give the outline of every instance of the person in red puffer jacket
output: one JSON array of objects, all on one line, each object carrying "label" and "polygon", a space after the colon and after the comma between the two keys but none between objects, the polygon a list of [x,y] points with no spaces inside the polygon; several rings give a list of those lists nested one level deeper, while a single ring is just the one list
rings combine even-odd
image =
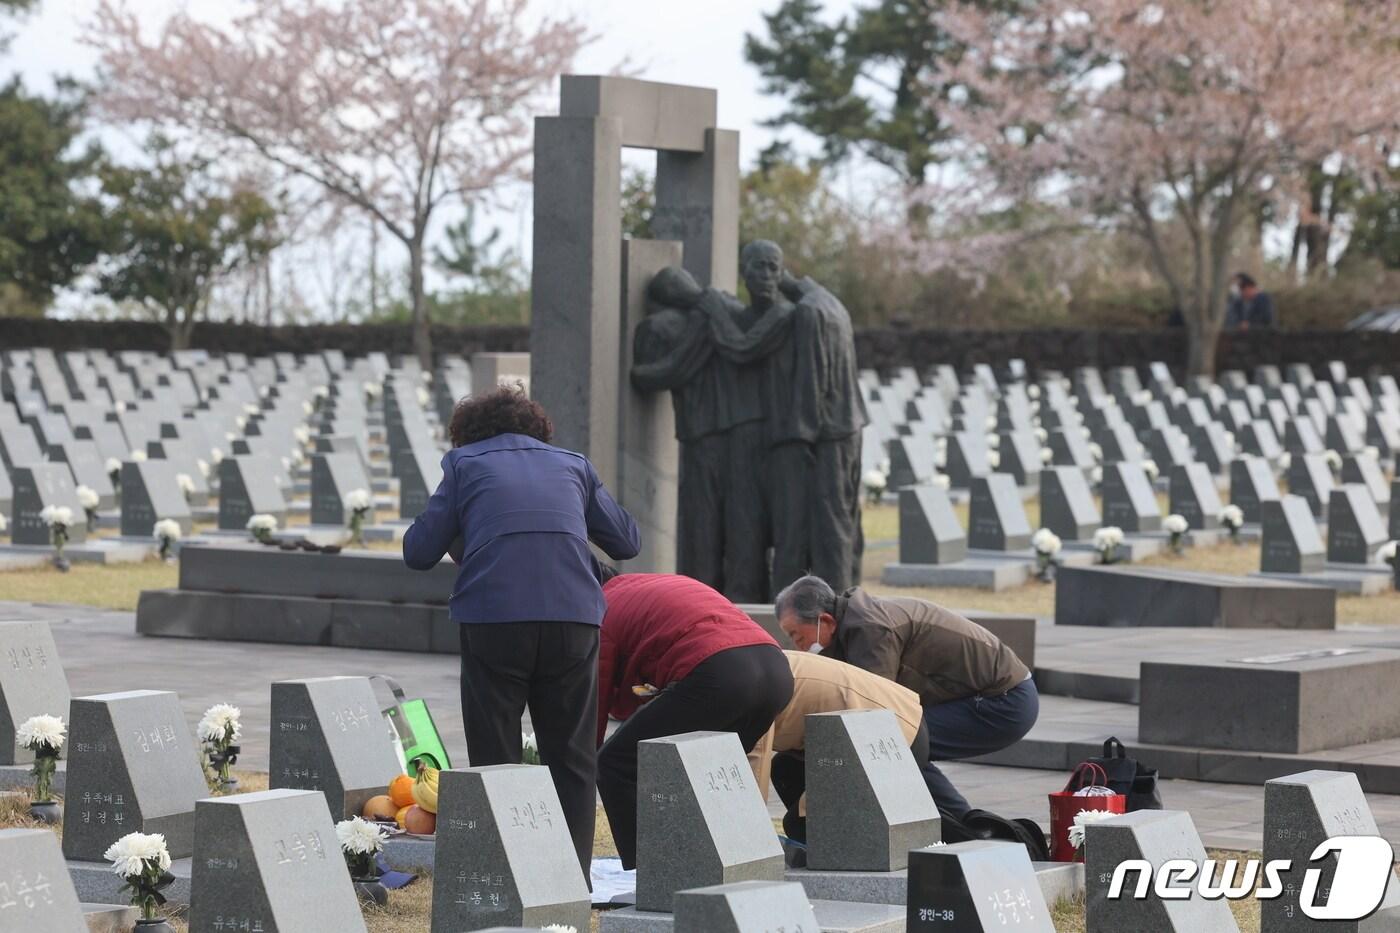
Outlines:
[{"label": "person in red puffer jacket", "polygon": [[[601,746],[598,758],[598,788],[624,869],[636,867],[637,747],[639,741],[697,731],[735,732],[747,754],[768,731],[775,717],[791,699],[794,684],[790,666],[774,638],[717,590],[688,577],[666,574],[623,574],[608,580],[602,588],[607,605],[600,636],[597,740]],[[609,715],[624,723],[604,742]]]}]

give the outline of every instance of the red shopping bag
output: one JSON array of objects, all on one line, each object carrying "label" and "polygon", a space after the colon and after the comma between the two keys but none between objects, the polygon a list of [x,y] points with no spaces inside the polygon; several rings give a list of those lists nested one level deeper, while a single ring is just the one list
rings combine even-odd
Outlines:
[{"label": "red shopping bag", "polygon": [[1105,811],[1122,814],[1126,812],[1126,794],[1112,794],[1089,796],[1076,796],[1075,792],[1089,786],[1107,786],[1107,776],[1102,766],[1084,761],[1073,771],[1063,791],[1049,793],[1051,860],[1067,862],[1077,861],[1078,851],[1070,844],[1068,832],[1077,814],[1089,810]]}]

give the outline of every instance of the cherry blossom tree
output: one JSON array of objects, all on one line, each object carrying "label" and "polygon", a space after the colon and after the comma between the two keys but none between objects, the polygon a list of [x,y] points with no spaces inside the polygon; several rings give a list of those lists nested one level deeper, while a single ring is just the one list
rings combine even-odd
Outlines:
[{"label": "cherry blossom tree", "polygon": [[[1188,367],[1192,374],[1213,374],[1216,346],[1223,327],[1231,250],[1267,200],[1285,212],[1306,208],[1308,171],[1319,163],[1350,171],[1365,183],[1383,184],[1400,122],[1400,23],[1390,0],[1040,0],[1026,4],[959,6],[934,14],[968,49],[961,59],[927,76],[925,88],[962,104],[952,112],[960,167],[948,184],[927,186],[921,198],[946,221],[960,216],[961,229],[982,231],[959,239],[928,235],[920,248],[969,257],[1028,235],[1066,235],[1074,229],[1109,226],[1141,236],[1191,335]],[[1030,204],[1062,226],[1012,233],[985,222],[988,213]],[[966,223],[972,212],[982,213],[982,223]]]},{"label": "cherry blossom tree", "polygon": [[407,248],[415,353],[430,366],[432,351],[424,283],[425,243],[436,210],[446,203],[477,200],[500,184],[527,177],[533,115],[557,75],[569,69],[588,36],[575,18],[549,18],[527,8],[527,0],[245,0],[226,27],[200,22],[184,11],[173,16],[152,36],[143,31],[135,13],[118,0],[102,0],[86,37],[100,52],[99,112],[111,120],[147,122],[192,136],[236,157],[251,156],[291,177],[309,180],[331,201],[363,211]]}]

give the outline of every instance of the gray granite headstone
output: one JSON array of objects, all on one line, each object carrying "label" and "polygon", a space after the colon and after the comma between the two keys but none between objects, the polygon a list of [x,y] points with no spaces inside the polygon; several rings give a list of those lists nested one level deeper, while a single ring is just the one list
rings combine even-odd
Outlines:
[{"label": "gray granite headstone", "polygon": [[1165,469],[1191,461],[1190,445],[1184,432],[1173,424],[1164,427],[1152,429],[1148,436],[1148,451],[1160,468]]},{"label": "gray granite headstone", "polygon": [[191,933],[252,930],[277,933],[318,930],[365,931],[365,921],[333,825],[320,793],[283,789],[200,800],[195,807],[195,843],[192,862],[189,926]]},{"label": "gray granite headstone", "polygon": [[405,770],[390,739],[390,727],[382,714],[368,677],[319,677],[273,682],[271,689],[269,787],[322,791],[335,821],[359,815],[367,799],[385,793],[390,781]]},{"label": "gray granite headstone", "polygon": [[1367,454],[1348,456],[1343,459],[1342,478],[1343,483],[1358,483],[1365,486],[1383,516],[1389,513],[1391,503],[1390,490],[1378,460],[1374,457]]},{"label": "gray granite headstone", "polygon": [[1283,451],[1271,422],[1264,420],[1255,420],[1243,426],[1240,437],[1245,453],[1254,456],[1258,456],[1270,462],[1277,460]]},{"label": "gray granite headstone", "polygon": [[1234,443],[1224,425],[1216,421],[1210,421],[1195,430],[1192,437],[1197,459],[1209,467],[1212,473],[1223,473],[1236,456]]},{"label": "gray granite headstone", "polygon": [[1258,457],[1244,456],[1234,461],[1230,467],[1230,497],[1232,503],[1240,508],[1246,522],[1259,522],[1261,518],[1261,504],[1265,501],[1276,500],[1281,497],[1275,477],[1268,462]]},{"label": "gray granite headstone", "polygon": [[276,518],[280,527],[286,526],[287,506],[276,478],[282,467],[266,455],[252,454],[225,458],[219,464],[220,483],[218,525],[220,530],[245,531],[249,518],[256,514],[268,514]]},{"label": "gray granite headstone", "polygon": [[1343,455],[1359,451],[1365,446],[1362,434],[1348,418],[1336,415],[1327,418],[1325,435],[1324,439],[1328,448],[1334,450]]},{"label": "gray granite headstone", "polygon": [[100,861],[111,844],[130,832],[163,833],[172,858],[183,858],[193,852],[193,813],[196,800],[208,794],[195,743],[183,717],[178,696],[174,692],[141,690],[74,698],[70,704],[69,737],[65,747],[67,766],[63,852],[70,859]]},{"label": "gray granite headstone", "polygon": [[[346,495],[358,488],[371,494],[372,486],[358,455],[343,452],[339,453],[316,454],[312,458],[311,481],[311,520],[312,524],[343,525],[348,522],[350,513],[344,502]],[[366,522],[373,523],[373,511],[372,507]]]},{"label": "gray granite headstone", "polygon": [[99,495],[99,509],[112,508],[116,501],[116,496],[111,479],[105,468],[105,460],[93,440],[74,440],[49,447],[50,459],[55,462],[67,463],[75,485],[88,487]]},{"label": "gray granite headstone", "polygon": [[893,871],[907,866],[909,851],[940,841],[941,819],[894,713],[882,709],[810,714],[805,717],[808,868],[815,870]]},{"label": "gray granite headstone", "polygon": [[430,497],[441,483],[443,474],[441,465],[442,453],[433,446],[423,443],[411,446],[407,451],[400,452],[399,458],[401,467],[397,474],[400,481],[400,519],[414,519],[425,511]]},{"label": "gray granite headstone", "polygon": [[966,558],[968,542],[945,490],[936,486],[912,486],[899,490],[899,546],[900,562],[906,564],[944,564],[960,561]]},{"label": "gray granite headstone", "polygon": [[47,829],[0,829],[0,933],[89,933],[88,924],[63,858],[56,834]]},{"label": "gray granite headstone", "polygon": [[1381,546],[1389,540],[1386,525],[1368,489],[1360,483],[1346,483],[1333,491],[1330,501],[1326,553],[1327,561],[1354,564],[1373,564]]},{"label": "gray granite headstone", "polygon": [[951,930],[969,933],[990,933],[1003,930],[1054,933],[1055,927],[1026,847],[1015,842],[979,840],[919,849],[909,852],[906,928],[911,933],[944,933]]},{"label": "gray granite headstone", "polygon": [[1194,462],[1173,467],[1170,472],[1169,489],[1169,512],[1181,515],[1192,530],[1209,530],[1219,528],[1222,504],[1210,469],[1203,463]]},{"label": "gray granite headstone", "polygon": [[1086,471],[1095,465],[1095,459],[1079,427],[1070,427],[1050,431],[1049,446],[1053,454],[1053,463],[1062,466],[1070,466]]},{"label": "gray granite headstone", "polygon": [[1029,548],[1032,533],[1015,478],[1009,473],[991,473],[985,476],[972,478],[971,485],[968,542],[970,548],[998,551],[1018,551]]},{"label": "gray granite headstone", "polygon": [[1075,467],[1058,466],[1046,469],[1040,474],[1041,525],[1067,541],[1089,540],[1102,523],[1099,511],[1095,504],[1090,486],[1082,471]]},{"label": "gray granite headstone", "polygon": [[1283,443],[1286,450],[1295,455],[1302,453],[1321,453],[1326,449],[1322,439],[1311,421],[1305,418],[1293,418],[1285,424],[1283,439]]},{"label": "gray granite headstone", "polygon": [[1330,499],[1335,487],[1334,477],[1325,455],[1320,453],[1295,454],[1291,458],[1286,474],[1290,493],[1303,496],[1307,500],[1314,515],[1325,520],[1328,514]]},{"label": "gray granite headstone", "polygon": [[73,512],[73,522],[68,528],[70,544],[86,541],[87,527],[85,512],[77,499],[74,485],[67,467],[62,464],[41,463],[13,468],[11,475],[14,487],[13,515],[10,529],[11,543],[46,546],[51,544],[51,528],[39,517],[43,508],[50,505],[68,507]]},{"label": "gray granite headstone", "polygon": [[1137,462],[1108,463],[1104,467],[1102,487],[1104,522],[1131,533],[1160,531],[1162,518],[1156,495],[1143,467]]},{"label": "gray granite headstone", "polygon": [[193,529],[192,513],[176,478],[177,472],[173,464],[166,460],[149,460],[141,462],[124,461],[121,473],[121,534],[126,537],[150,539],[156,522],[166,519],[174,520],[180,525],[182,534],[189,535]]},{"label": "gray granite headstone", "polygon": [[504,765],[439,772],[439,809],[434,868],[432,925],[434,930],[473,930],[489,925],[541,926],[559,924],[587,930],[590,916],[590,896],[549,771],[542,766]]},{"label": "gray granite headstone", "polygon": [[1299,496],[1289,495],[1276,500],[1266,500],[1261,507],[1262,540],[1261,545],[1261,572],[1301,574],[1320,571],[1325,568],[1327,553],[1312,513],[1305,499]]},{"label": "gray granite headstone", "polygon": [[925,433],[917,433],[907,436],[897,437],[888,444],[890,467],[888,487],[894,490],[928,481],[937,471],[937,447],[932,436]]},{"label": "gray granite headstone", "polygon": [[973,478],[984,476],[991,472],[985,444],[979,435],[969,432],[956,432],[948,435],[945,470],[954,488],[963,489],[970,488]]},{"label": "gray granite headstone", "polygon": [[1304,877],[1309,868],[1323,870],[1315,891],[1320,894],[1331,889],[1337,865],[1335,854],[1317,862],[1309,861],[1317,845],[1334,836],[1379,835],[1377,825],[1355,774],[1348,772],[1312,770],[1269,780],[1265,782],[1263,860],[1290,860],[1291,866],[1279,876],[1285,892],[1279,897],[1261,901],[1261,933],[1379,933],[1400,927],[1400,886],[1391,872],[1388,886],[1377,912],[1361,922],[1311,920],[1303,914],[1300,905]]},{"label": "gray granite headstone", "polygon": [[675,896],[674,933],[802,933],[820,930],[812,907],[801,884],[794,882],[748,881],[681,891]]},{"label": "gray granite headstone", "polygon": [[1142,871],[1129,871],[1121,898],[1108,899],[1113,872],[1125,860],[1142,859],[1155,870],[1168,860],[1186,859],[1200,865],[1207,857],[1189,813],[1183,811],[1141,810],[1085,826],[1086,931],[1095,933],[1238,933],[1238,927],[1227,901],[1203,899],[1194,889],[1194,884],[1178,883],[1177,888],[1192,888],[1188,898],[1160,898],[1155,892],[1155,877],[1147,879],[1147,892],[1143,900],[1132,897]]},{"label": "gray granite headstone", "polygon": [[65,674],[58,657],[48,623],[41,621],[2,621],[0,625],[0,764],[6,765],[33,762],[33,753],[17,744],[16,731],[27,719],[37,715],[49,715],[67,718],[71,696]]},{"label": "gray granite headstone", "polygon": [[32,427],[28,424],[15,419],[0,423],[0,463],[13,470],[16,466],[30,465],[43,462],[45,458]]},{"label": "gray granite headstone", "polygon": [[1030,486],[1038,483],[1038,476],[1042,469],[1041,448],[1033,433],[1018,431],[1013,431],[1001,435],[1000,458],[999,471],[1012,474],[1019,486]]}]

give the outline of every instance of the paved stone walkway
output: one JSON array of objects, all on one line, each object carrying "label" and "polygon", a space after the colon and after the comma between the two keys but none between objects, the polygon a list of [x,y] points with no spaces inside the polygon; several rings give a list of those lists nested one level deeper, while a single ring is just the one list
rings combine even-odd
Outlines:
[{"label": "paved stone walkway", "polygon": [[[134,614],[77,607],[0,601],[0,619],[41,619],[49,622],[74,696],[134,689],[170,689],[178,692],[191,728],[208,706],[219,701],[236,704],[244,711],[243,767],[257,771],[267,767],[269,684],[275,680],[303,677],[387,673],[396,678],[410,694],[426,698],[450,753],[459,767],[466,759],[458,690],[458,665],[455,657],[415,653],[140,637],[134,634]],[[1162,781],[1162,795],[1167,808],[1189,810],[1207,846],[1236,849],[1259,849],[1262,829],[1263,787],[1193,781]],[[1063,772],[959,763],[941,765],[974,806],[1011,816],[1029,816],[1046,822],[1048,792],[1061,789],[1067,777]],[[1400,843],[1400,796],[1367,795],[1383,835]]]}]

